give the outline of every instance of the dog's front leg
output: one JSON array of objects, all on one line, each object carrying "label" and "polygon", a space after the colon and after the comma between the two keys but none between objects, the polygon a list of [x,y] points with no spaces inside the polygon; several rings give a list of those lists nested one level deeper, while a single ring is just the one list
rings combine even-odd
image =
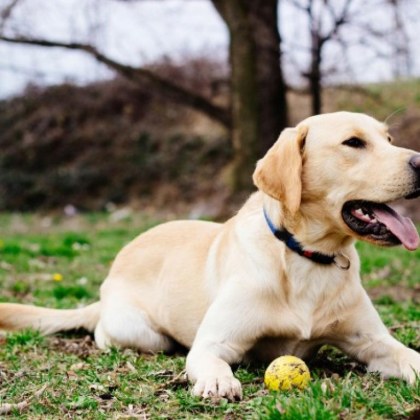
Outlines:
[{"label": "dog's front leg", "polygon": [[230,400],[242,399],[242,390],[240,382],[234,377],[230,364],[239,362],[247,350],[255,343],[255,339],[250,335],[256,332],[253,325],[252,304],[248,306],[246,301],[242,301],[240,306],[237,299],[219,297],[209,308],[199,328],[195,339],[187,358],[187,376],[194,383],[193,394],[197,396],[208,397],[224,397]]},{"label": "dog's front leg", "polygon": [[358,305],[349,317],[344,322],[340,329],[344,335],[342,340],[337,344],[344,351],[350,355],[367,364],[368,370],[374,372],[379,372],[384,378],[393,377],[402,378],[412,384],[416,381],[416,377],[420,376],[420,354],[414,350],[407,347],[391,336],[384,324],[383,324],[370,299],[364,294]]}]

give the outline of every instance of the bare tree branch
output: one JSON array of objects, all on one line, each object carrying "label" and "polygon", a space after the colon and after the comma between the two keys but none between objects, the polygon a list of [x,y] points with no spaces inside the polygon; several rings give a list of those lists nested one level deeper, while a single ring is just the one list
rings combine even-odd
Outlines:
[{"label": "bare tree branch", "polygon": [[326,1],[325,4],[331,15],[333,19],[333,26],[330,32],[321,37],[321,43],[324,43],[337,35],[341,27],[349,22],[348,13],[353,0],[347,0],[344,5],[340,13],[337,15],[330,1]]},{"label": "bare tree branch", "polygon": [[56,47],[65,49],[82,51],[93,57],[98,61],[133,82],[143,86],[147,83],[151,84],[157,93],[176,102],[202,112],[227,127],[230,127],[231,122],[228,110],[220,106],[214,104],[209,100],[202,96],[174,84],[167,80],[160,77],[148,70],[143,68],[138,68],[123,64],[114,60],[101,52],[92,45],[74,42],[69,43],[58,41],[21,37],[11,37],[0,34],[0,41],[17,44],[26,45],[48,47]]},{"label": "bare tree branch", "polygon": [[0,33],[4,28],[7,21],[10,17],[12,13],[14,8],[15,8],[19,1],[20,0],[11,0],[9,4],[3,8],[0,12]]},{"label": "bare tree branch", "polygon": [[[409,41],[409,37],[401,13],[399,0],[388,0],[393,9],[393,14],[395,27],[395,31],[396,35],[393,42],[395,50],[396,55],[395,66],[394,71],[396,76],[399,77],[404,74],[408,76],[411,72],[411,68],[412,64],[411,55],[409,49],[410,42]],[[406,67],[401,69],[401,66]]]}]

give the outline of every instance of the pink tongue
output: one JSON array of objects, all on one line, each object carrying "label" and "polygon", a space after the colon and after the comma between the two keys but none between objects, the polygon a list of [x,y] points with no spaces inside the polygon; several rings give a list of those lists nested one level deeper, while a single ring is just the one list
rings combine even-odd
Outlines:
[{"label": "pink tongue", "polygon": [[377,220],[384,224],[401,242],[405,248],[412,251],[417,249],[420,243],[420,239],[418,234],[416,228],[411,220],[407,217],[403,217],[389,207],[385,209],[381,208],[374,209],[374,213]]}]

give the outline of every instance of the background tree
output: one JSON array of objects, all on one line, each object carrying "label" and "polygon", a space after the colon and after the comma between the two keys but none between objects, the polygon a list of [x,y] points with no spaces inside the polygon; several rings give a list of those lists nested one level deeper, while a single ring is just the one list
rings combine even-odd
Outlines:
[{"label": "background tree", "polygon": [[[192,108],[203,113],[231,130],[231,136],[234,152],[234,156],[230,173],[230,186],[234,192],[251,186],[251,175],[256,161],[271,145],[287,122],[286,90],[280,67],[280,39],[277,27],[277,0],[233,0],[228,2],[221,0],[212,0],[213,4],[229,28],[230,41],[231,87],[232,92],[230,109],[216,104],[209,98],[180,86],[171,80],[165,79],[146,68],[130,66],[116,60],[102,52],[99,46],[86,42],[64,42],[51,38],[46,39],[22,34],[15,31],[10,35],[4,27],[0,34],[0,41],[11,43],[84,51],[122,76],[142,86],[150,85],[152,92],[175,102]],[[13,0],[3,10],[3,16],[8,19],[12,16],[12,10],[18,2]]]},{"label": "background tree", "polygon": [[[411,66],[411,56],[410,45],[406,26],[407,22],[402,9],[410,7],[412,13],[418,16],[419,11],[408,0],[380,0],[373,2],[365,2],[358,0],[284,0],[288,5],[292,7],[296,22],[302,22],[300,26],[306,40],[293,40],[291,44],[286,47],[289,52],[288,57],[306,82],[311,100],[311,114],[318,114],[322,112],[322,96],[323,84],[330,78],[339,75],[354,75],[353,67],[355,59],[351,55],[357,56],[353,51],[357,46],[360,55],[369,56],[371,61],[368,66],[378,59],[386,60],[392,63],[394,76],[400,77],[409,75]],[[296,57],[296,52],[306,51],[304,63]]]},{"label": "background tree", "polygon": [[232,141],[235,153],[233,163],[232,182],[235,190],[249,186],[256,159],[264,154],[276,139],[280,131],[287,125],[288,119],[286,96],[286,88],[283,77],[280,59],[280,37],[278,29],[278,0],[234,0],[230,1],[218,0],[212,0],[215,7],[229,28],[230,37],[231,95],[233,128],[232,133]]}]

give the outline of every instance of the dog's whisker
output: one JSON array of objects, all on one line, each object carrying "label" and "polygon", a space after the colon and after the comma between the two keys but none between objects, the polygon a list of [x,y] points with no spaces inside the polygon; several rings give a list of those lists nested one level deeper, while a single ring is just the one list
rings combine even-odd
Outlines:
[{"label": "dog's whisker", "polygon": [[384,119],[386,120],[383,121],[386,126],[387,124],[390,128],[394,126],[393,124],[391,125],[388,124],[388,121],[396,115],[402,112],[405,112],[407,108],[405,107],[400,107],[395,110]]}]

